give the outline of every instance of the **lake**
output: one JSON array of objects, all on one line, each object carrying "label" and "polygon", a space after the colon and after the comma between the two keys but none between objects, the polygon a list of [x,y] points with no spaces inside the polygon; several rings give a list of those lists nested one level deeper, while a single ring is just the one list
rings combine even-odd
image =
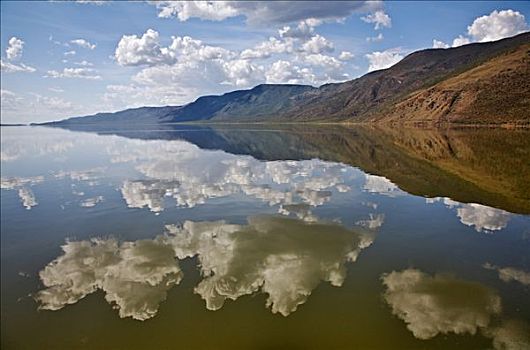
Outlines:
[{"label": "lake", "polygon": [[530,132],[525,130],[481,129],[405,129],[373,127],[238,125],[152,125],[139,128],[81,127],[77,130],[37,127],[1,127],[1,349],[486,349],[530,349]]}]

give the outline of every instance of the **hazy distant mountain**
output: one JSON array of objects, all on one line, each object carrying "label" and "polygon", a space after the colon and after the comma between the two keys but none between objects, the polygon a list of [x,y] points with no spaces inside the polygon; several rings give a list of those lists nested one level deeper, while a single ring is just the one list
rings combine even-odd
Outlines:
[{"label": "hazy distant mountain", "polygon": [[249,90],[238,90],[218,96],[205,96],[183,106],[146,107],[111,113],[100,113],[92,116],[72,118],[52,124],[65,125],[95,123],[154,123],[207,121],[228,122],[316,122],[349,122],[364,121],[403,122],[516,123],[530,123],[530,38],[529,32],[514,37],[486,43],[476,43],[448,49],[428,49],[414,52],[390,68],[369,73],[357,79],[341,83],[323,85],[318,88],[302,85],[259,85]]},{"label": "hazy distant mountain", "polygon": [[92,115],[69,118],[58,122],[44,123],[43,124],[62,125],[69,126],[67,125],[110,123],[118,123],[126,125],[127,122],[143,123],[150,124],[154,122],[159,122],[164,117],[173,112],[177,111],[183,107],[180,106],[167,106],[163,107],[146,107],[134,108],[112,113],[99,113]]}]

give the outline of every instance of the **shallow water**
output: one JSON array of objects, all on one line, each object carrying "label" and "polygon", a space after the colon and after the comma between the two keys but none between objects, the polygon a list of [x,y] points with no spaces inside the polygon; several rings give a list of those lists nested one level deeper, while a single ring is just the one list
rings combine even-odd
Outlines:
[{"label": "shallow water", "polygon": [[87,128],[75,131],[38,127],[2,127],[1,258],[1,349],[327,349],[448,349],[526,349],[530,347],[530,135],[527,131],[487,130],[406,130],[324,127],[215,127],[178,125],[137,129]]}]

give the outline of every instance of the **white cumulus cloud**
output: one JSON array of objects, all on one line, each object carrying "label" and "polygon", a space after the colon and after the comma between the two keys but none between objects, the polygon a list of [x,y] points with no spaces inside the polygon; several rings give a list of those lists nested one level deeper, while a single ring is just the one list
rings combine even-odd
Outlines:
[{"label": "white cumulus cloud", "polygon": [[16,37],[11,37],[8,42],[8,46],[6,49],[6,55],[7,61],[0,60],[0,68],[1,72],[8,73],[27,72],[31,73],[36,71],[36,69],[23,63],[17,63],[11,62],[17,60],[21,58],[23,51],[24,41]]},{"label": "white cumulus cloud", "polygon": [[354,58],[354,54],[348,51],[342,51],[339,56],[339,59],[343,61],[347,61],[352,59]]},{"label": "white cumulus cloud", "polygon": [[367,37],[366,40],[368,42],[378,42],[383,40],[384,38],[383,34],[381,33],[380,32],[377,36],[373,37]]},{"label": "white cumulus cloud", "polygon": [[398,62],[403,59],[403,55],[398,51],[393,49],[389,49],[381,52],[377,51],[370,53],[365,55],[369,62],[369,66],[368,71],[372,71],[376,70],[385,69],[390,67]]},{"label": "white cumulus cloud", "polygon": [[[123,35],[115,50],[115,60],[122,66],[143,66],[142,70],[132,77],[130,84],[108,85],[104,98],[107,103],[126,103],[128,107],[132,107],[131,102],[136,100],[138,104],[180,104],[189,102],[200,95],[213,94],[227,91],[232,87],[244,88],[254,86],[261,83],[289,83],[319,85],[325,83],[347,80],[348,76],[344,62],[354,57],[349,53],[342,54],[342,60],[322,53],[334,51],[334,44],[320,35],[310,33],[319,20],[305,20],[296,27],[296,33],[285,27],[279,34],[240,52],[206,44],[199,40],[186,36],[173,36],[170,45],[161,45],[161,39],[157,31],[149,29],[142,35]],[[268,60],[277,54],[279,59]],[[292,64],[295,59],[298,64]]]},{"label": "white cumulus cloud", "polygon": [[292,26],[285,26],[278,31],[280,36],[280,37],[284,38],[288,37],[297,38],[310,38],[314,33],[314,29],[315,25],[320,24],[320,21],[310,20],[303,20],[305,21],[300,21],[296,27]]},{"label": "white cumulus cloud", "polygon": [[43,96],[38,94],[34,94],[35,98],[35,104],[45,108],[61,111],[65,110],[66,111],[71,110],[73,106],[71,102],[69,102],[57,97],[51,97]]},{"label": "white cumulus cloud", "polygon": [[379,10],[371,14],[369,14],[363,17],[361,17],[362,20],[367,23],[371,23],[375,24],[374,28],[377,30],[381,29],[384,27],[391,27],[391,19],[389,15],[387,14],[382,10]]},{"label": "white cumulus cloud", "polygon": [[290,62],[285,60],[279,60],[274,62],[265,74],[267,83],[282,83],[297,84],[308,81],[315,81],[316,77],[312,70],[294,65]]},{"label": "white cumulus cloud", "polygon": [[462,35],[459,35],[458,37],[454,39],[452,43],[452,47],[457,47],[471,43],[471,40],[468,38]]},{"label": "white cumulus cloud", "polygon": [[479,17],[468,27],[468,34],[475,39],[473,40],[481,42],[493,41],[512,36],[529,30],[529,27],[525,20],[525,16],[519,12],[509,9],[500,11],[496,10],[487,15]]},{"label": "white cumulus cloud", "polygon": [[8,46],[6,50],[6,56],[8,60],[14,60],[20,58],[22,54],[24,42],[22,40],[15,37],[11,37],[8,42]]},{"label": "white cumulus cloud", "polygon": [[124,35],[119,42],[115,52],[116,61],[121,65],[126,66],[136,66],[140,65],[153,66],[163,64],[170,65],[180,63],[206,61],[212,61],[231,58],[236,55],[230,51],[220,47],[206,45],[199,40],[194,39],[188,36],[180,37],[172,37],[172,41],[170,45],[165,47],[160,44],[159,32],[149,28],[141,37],[134,35]]},{"label": "white cumulus cloud", "polygon": [[526,21],[525,16],[519,12],[509,9],[500,11],[496,10],[492,11],[489,15],[482,16],[475,19],[472,24],[467,27],[467,36],[460,35],[453,40],[452,47],[456,47],[468,44],[474,42],[483,42],[499,40],[504,38],[513,36],[529,30],[530,28]]},{"label": "white cumulus cloud", "polygon": [[125,35],[121,38],[115,51],[115,57],[118,64],[126,66],[127,65],[146,65],[163,62],[167,60],[174,61],[169,57],[167,48],[162,52],[159,40],[159,33],[153,29],[149,29],[140,37],[133,35]]},{"label": "white cumulus cloud", "polygon": [[93,69],[89,68],[65,68],[61,71],[51,70],[46,73],[45,77],[52,78],[75,78],[93,80],[100,80],[102,76],[97,75],[97,71]]},{"label": "white cumulus cloud", "polygon": [[6,62],[0,59],[0,63],[1,71],[6,73],[27,72],[32,73],[30,72],[35,72],[36,70],[34,67],[28,66],[23,63],[15,64],[10,62]]},{"label": "white cumulus cloud", "polygon": [[96,44],[93,44],[88,41],[84,39],[74,39],[76,40],[71,40],[70,43],[78,46],[92,50],[96,48]]},{"label": "white cumulus cloud", "polygon": [[274,37],[270,37],[268,41],[265,41],[257,45],[251,49],[246,49],[241,52],[240,57],[243,59],[256,59],[269,58],[272,54],[287,53],[292,53],[294,50],[294,41],[289,38],[285,39],[278,39]]},{"label": "white cumulus cloud", "polygon": [[302,45],[302,50],[307,53],[318,54],[324,52],[331,52],[334,50],[334,46],[329,40],[322,36],[318,34],[316,34],[307,41]]},{"label": "white cumulus cloud", "polygon": [[450,46],[444,42],[439,40],[433,39],[433,43],[432,47],[435,48],[443,48],[441,49],[449,48]]}]

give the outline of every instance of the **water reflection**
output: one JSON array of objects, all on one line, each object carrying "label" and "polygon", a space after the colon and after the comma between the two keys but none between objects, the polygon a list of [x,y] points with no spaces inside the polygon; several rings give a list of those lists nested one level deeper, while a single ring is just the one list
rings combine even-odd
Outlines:
[{"label": "water reflection", "polygon": [[105,167],[98,167],[94,168],[81,170],[62,170],[57,172],[52,175],[58,179],[63,179],[67,178],[73,181],[83,182],[84,181],[88,182],[88,184],[93,186],[97,184],[97,180],[102,178],[105,174],[108,169]]},{"label": "water reflection", "polygon": [[[204,149],[224,150],[232,154],[250,155],[254,158],[264,160],[294,159],[298,160],[316,158],[336,162],[340,162],[359,167],[368,173],[383,177],[406,192],[427,197],[449,197],[461,202],[478,203],[518,213],[530,213],[530,186],[525,176],[530,172],[530,164],[526,160],[530,155],[530,139],[528,130],[476,129],[396,129],[377,127],[346,127],[274,126],[232,126],[228,128],[220,126],[157,125],[156,130],[114,129],[91,126],[73,127],[85,131],[119,135],[134,139],[185,140]],[[383,184],[388,191],[393,188]]]},{"label": "water reflection", "polygon": [[[132,170],[118,187],[128,208],[146,208],[155,213],[161,213],[168,205],[166,199],[172,198],[176,206],[190,208],[207,203],[211,199],[229,197],[242,194],[276,207],[278,213],[286,215],[292,214],[307,220],[316,220],[312,209],[330,201],[333,193],[349,193],[356,187],[367,193],[395,198],[407,194],[386,177],[360,172],[348,165],[315,159],[308,160],[262,161],[249,156],[244,156],[215,151],[204,150],[191,143],[179,140],[170,141],[125,139],[112,136],[104,138],[89,134],[75,141],[67,132],[68,147],[48,147],[53,138],[45,133],[46,137],[34,138],[32,149],[42,148],[48,152],[64,153],[66,149],[76,154],[76,150],[87,144],[95,144],[108,160],[109,164],[83,169],[63,169],[32,177],[2,177],[2,189],[16,189],[24,207],[30,209],[38,204],[31,187],[51,178],[72,181],[72,194],[83,197],[84,192],[75,187],[75,183],[83,183],[94,188],[115,169],[127,164]],[[494,232],[506,228],[512,214],[503,210],[476,203],[461,203],[447,197],[425,198],[428,204],[439,202],[454,210],[461,223],[472,227],[478,232]],[[22,160],[28,153],[17,143],[2,143],[12,156],[6,161]],[[104,193],[97,193],[91,197],[82,199],[78,204],[82,207],[92,207],[103,201]],[[358,177],[365,179],[361,185],[352,185]],[[226,137],[233,134],[223,130],[217,132]],[[57,138],[64,138],[63,132]]]},{"label": "water reflection", "polygon": [[[2,230],[2,332],[19,342],[8,344],[13,348],[39,348],[29,342],[45,340],[57,348],[106,348],[113,339],[124,342],[115,348],[137,346],[155,332],[165,338],[161,346],[179,341],[186,348],[196,348],[197,334],[212,333],[212,343],[201,343],[202,348],[233,348],[233,338],[249,338],[240,348],[255,348],[258,333],[270,348],[282,347],[281,339],[294,339],[292,343],[307,348],[443,348],[525,347],[525,324],[514,319],[529,319],[528,290],[528,229],[530,208],[525,174],[528,164],[519,164],[529,150],[527,134],[483,131],[426,131],[397,134],[390,131],[365,128],[250,130],[195,127],[189,132],[167,125],[167,130],[115,132],[113,136],[40,128],[2,129]],[[22,297],[32,293],[41,309],[57,310],[85,299],[78,305],[59,312],[39,312]],[[35,340],[19,335],[29,327],[42,332]],[[85,345],[79,342],[77,325],[92,336]],[[422,271],[449,271],[459,276],[430,275]],[[380,274],[409,266],[418,268],[388,274],[380,281]],[[119,321],[117,316],[139,320],[156,319],[145,323]],[[513,149],[514,157],[489,157]],[[102,297],[117,310],[110,314]],[[318,328],[323,332],[292,332]],[[291,317],[271,317],[270,312]],[[384,299],[391,309],[380,307]],[[236,332],[231,326],[252,332]]]},{"label": "water reflection", "polygon": [[475,231],[480,232],[490,233],[501,230],[506,227],[511,216],[511,214],[503,210],[490,207],[475,203],[461,203],[454,201],[449,198],[426,198],[426,203],[431,204],[437,202],[442,202],[448,209],[456,209],[456,214],[462,224],[469,226],[474,227]]},{"label": "water reflection", "polygon": [[42,282],[47,288],[37,293],[35,298],[40,304],[39,308],[47,310],[58,310],[69,304],[73,304],[99,289],[105,291],[105,299],[110,303],[115,303],[121,317],[130,317],[140,320],[144,320],[153,317],[157,312],[159,303],[165,299],[167,290],[180,282],[182,274],[174,257],[174,252],[171,246],[161,237],[151,240],[119,243],[114,239],[94,239],[89,241],[67,242],[62,247],[64,254],[52,262],[39,273]]},{"label": "water reflection", "polygon": [[482,266],[486,269],[496,271],[498,274],[498,276],[502,281],[507,282],[515,281],[522,284],[526,286],[530,286],[530,272],[523,271],[523,270],[512,267],[501,267],[493,265],[489,263],[486,263]]},{"label": "water reflection", "polygon": [[[164,206],[159,194],[174,198],[179,206],[192,207],[207,200],[241,191],[253,192],[257,196],[268,189],[260,190],[255,184],[265,184],[259,177],[262,171],[274,183],[279,184],[291,181],[294,173],[289,174],[288,160],[309,161],[314,157],[330,164],[346,164],[360,168],[366,173],[363,191],[391,196],[401,195],[406,192],[427,197],[443,197],[464,203],[474,203],[515,213],[530,213],[530,189],[525,177],[530,171],[527,160],[530,155],[530,138],[527,131],[487,130],[402,130],[399,134],[392,129],[321,127],[317,129],[308,127],[280,128],[272,130],[178,126],[162,125],[156,130],[85,130],[126,136],[128,140],[113,136],[100,137],[86,133],[79,137],[74,133],[57,130],[33,129],[40,136],[30,139],[20,137],[20,131],[8,132],[2,129],[2,150],[4,163],[25,159],[37,159],[47,156],[54,162],[65,163],[67,159],[88,152],[99,153],[104,149],[112,168],[122,164],[132,164],[145,178],[131,178],[123,187],[124,198],[131,207],[148,206],[150,201],[157,203],[149,208],[161,212]],[[495,231],[503,225],[498,223],[473,224],[481,216],[492,216],[474,205],[460,210],[462,222],[479,230]],[[66,169],[56,172],[56,176],[80,180],[83,175],[76,173],[81,171],[94,172],[86,176],[103,175],[107,170],[108,164],[91,169]],[[312,171],[307,177],[319,176],[319,181],[333,181],[333,175]],[[331,183],[326,187],[333,187],[338,191],[349,191],[346,183]],[[208,152],[208,148],[228,151],[232,156],[219,157],[220,152]],[[273,197],[279,193],[270,191],[262,195]],[[309,183],[308,187],[318,190],[318,184]],[[160,185],[142,181],[161,180]],[[266,167],[260,167],[260,160],[266,160]],[[232,183],[240,188],[229,188]],[[275,169],[276,165],[287,169]],[[247,183],[251,188],[243,188]]]},{"label": "water reflection", "polygon": [[1,140],[2,146],[0,150],[0,160],[4,162],[10,162],[27,157],[39,157],[53,155],[56,161],[74,147],[74,145],[79,144],[79,139],[73,134],[64,134],[59,137],[52,133],[44,134],[40,134],[38,138],[29,139],[25,137],[27,131],[22,128],[8,128],[2,127],[1,132]]},{"label": "water reflection", "polygon": [[116,239],[93,239],[89,241],[68,241],[62,247],[64,254],[53,261],[40,272],[41,281],[47,288],[37,293],[35,297],[41,309],[56,310],[76,302],[99,289],[105,291],[105,299],[116,306],[120,316],[143,320],[153,317],[157,312],[160,302],[166,299],[167,290],[179,283],[183,276],[177,261],[191,257],[197,257],[203,278],[194,291],[204,299],[209,310],[219,310],[227,299],[235,300],[244,295],[252,294],[259,291],[268,295],[266,305],[274,312],[286,316],[295,311],[299,305],[305,303],[313,290],[322,282],[328,282],[334,286],[342,286],[346,275],[346,262],[355,262],[361,250],[371,245],[376,231],[359,228],[349,229],[334,223],[308,223],[302,220],[275,216],[256,216],[249,218],[247,225],[228,224],[224,221],[206,222],[186,221],[182,226],[166,225],[167,233],[153,239],[119,243]]},{"label": "water reflection", "polygon": [[95,197],[83,199],[80,203],[80,206],[83,207],[88,207],[88,208],[96,206],[99,203],[105,200],[103,196],[97,196]]},{"label": "water reflection", "polygon": [[409,329],[416,338],[424,340],[432,338],[440,334],[454,333],[459,335],[466,334],[476,335],[480,331],[484,336],[492,338],[495,349],[525,349],[530,347],[530,328],[527,323],[515,320],[503,320],[501,299],[497,292],[479,283],[464,280],[448,275],[437,274],[433,276],[416,269],[407,269],[402,271],[394,271],[382,276],[382,282],[386,288],[383,296],[395,315],[404,321]]},{"label": "water reflection", "polygon": [[390,197],[394,197],[401,194],[404,194],[396,185],[389,180],[384,177],[367,174],[365,174],[365,182],[363,186],[363,190],[371,193],[375,193],[388,196]]},{"label": "water reflection", "polygon": [[224,197],[242,194],[272,205],[307,204],[314,207],[322,205],[330,199],[333,190],[344,193],[350,189],[344,182],[352,177],[350,166],[322,161],[316,159],[301,161],[275,161],[263,162],[248,156],[239,156],[226,153],[201,150],[192,144],[180,141],[158,141],[140,142],[125,142],[121,147],[127,147],[127,152],[117,147],[108,150],[114,164],[123,163],[131,165],[147,179],[132,179],[124,182],[121,191],[128,206],[135,208],[147,207],[155,213],[164,210],[164,197],[173,198],[177,206],[192,208],[214,198]]},{"label": "water reflection", "polygon": [[489,325],[492,316],[501,313],[501,299],[494,291],[478,283],[461,280],[450,276],[438,275],[432,276],[415,269],[408,269],[399,272],[395,271],[383,276],[382,281],[387,289],[384,295],[385,300],[391,307],[394,314],[405,321],[409,330],[419,339],[429,339],[440,333],[447,333],[452,332],[458,334],[470,333],[475,334],[479,328],[483,328]]},{"label": "water reflection", "polygon": [[1,178],[1,184],[0,188],[7,190],[17,190],[18,195],[23,206],[28,210],[37,205],[38,203],[33,192],[29,186],[35,185],[44,181],[44,176],[37,176],[35,177],[29,177],[25,178],[21,177]]}]

